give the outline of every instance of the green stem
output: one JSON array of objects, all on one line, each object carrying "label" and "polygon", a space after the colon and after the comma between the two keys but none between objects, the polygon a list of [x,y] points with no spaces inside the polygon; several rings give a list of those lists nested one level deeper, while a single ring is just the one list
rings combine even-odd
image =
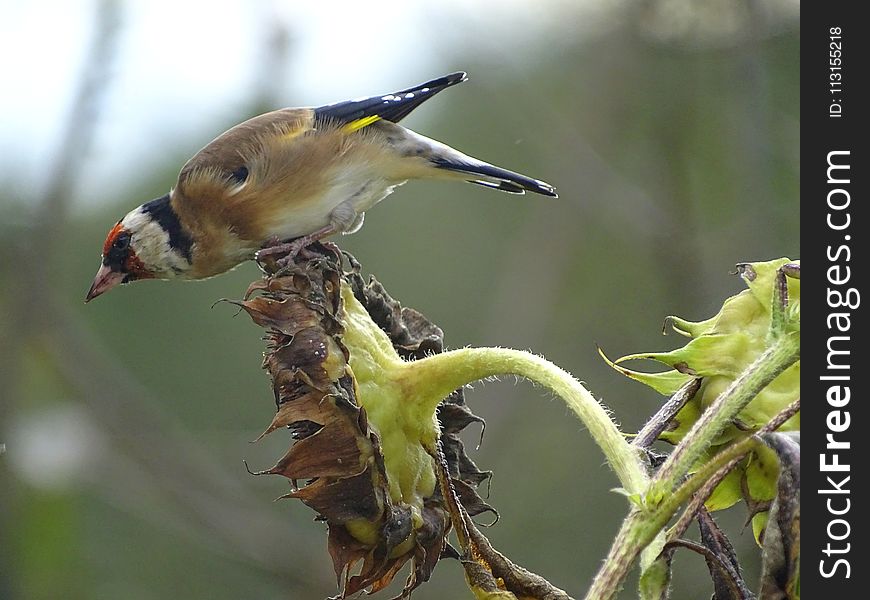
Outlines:
[{"label": "green stem", "polygon": [[688,523],[694,516],[701,504],[705,503],[709,496],[725,475],[756,446],[764,443],[760,440],[764,434],[775,431],[800,410],[800,398],[785,408],[753,435],[732,444],[714,456],[689,477],[672,495],[678,506],[692,494],[692,500],[677,523],[668,531],[668,542],[683,534]]},{"label": "green stem", "polygon": [[616,538],[609,554],[586,596],[586,600],[613,598],[618,591],[622,582],[629,572],[642,549],[647,547],[660,533],[682,504],[688,500],[706,481],[713,474],[726,463],[735,458],[746,454],[757,441],[753,438],[748,438],[730,447],[717,456],[665,498],[654,510],[647,512],[640,509],[634,509],[624,522]]},{"label": "green stem", "polygon": [[[603,565],[586,596],[586,600],[605,600],[615,596],[638,556],[661,532],[678,508],[722,465],[747,449],[741,444],[736,444],[722,453],[710,464],[705,465],[693,476],[674,489],[695,464],[714,439],[757,394],[776,377],[800,358],[800,334],[787,334],[780,337],[729,386],[703,414],[662,466],[651,482],[647,499],[652,501],[643,509],[634,508],[624,522]],[[755,440],[744,442],[748,447]]]},{"label": "green stem", "polygon": [[644,494],[648,481],[648,476],[637,449],[633,448],[611,419],[607,411],[582,384],[570,374],[541,357],[527,352],[501,348],[465,348],[434,355],[409,363],[405,366],[408,384],[413,385],[416,378],[421,377],[427,381],[427,394],[436,404],[455,389],[473,381],[495,376],[510,375],[520,376],[547,388],[560,397],[585,425],[607,459],[625,490],[630,494]]},{"label": "green stem", "polygon": [[656,509],[656,512],[661,512],[667,514],[668,518],[675,513],[680,506],[691,498],[693,494],[697,491],[724,466],[732,461],[741,459],[760,443],[758,439],[753,436],[731,445],[716,455],[688,478],[672,493],[668,495]]}]

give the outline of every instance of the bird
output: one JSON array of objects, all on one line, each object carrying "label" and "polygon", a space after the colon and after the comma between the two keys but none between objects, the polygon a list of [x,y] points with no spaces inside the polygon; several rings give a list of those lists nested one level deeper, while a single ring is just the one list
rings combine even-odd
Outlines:
[{"label": "bird", "polygon": [[398,92],[314,107],[280,109],[251,118],[220,134],[185,163],[169,193],[132,209],[110,229],[102,248],[101,265],[86,296],[86,303],[120,284],[141,280],[203,279],[221,274],[246,261],[277,252],[293,256],[312,243],[331,235],[355,233],[362,225],[366,212],[408,180],[429,178],[465,181],[518,195],[527,191],[557,198],[555,188],[548,183],[489,164],[399,125],[400,121],[426,100],[443,90],[467,80],[466,72],[456,72]]}]

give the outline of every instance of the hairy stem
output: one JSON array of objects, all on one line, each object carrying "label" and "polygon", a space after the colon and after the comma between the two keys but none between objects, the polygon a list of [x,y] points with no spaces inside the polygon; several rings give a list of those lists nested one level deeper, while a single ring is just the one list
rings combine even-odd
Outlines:
[{"label": "hairy stem", "polygon": [[708,478],[730,460],[744,456],[758,441],[753,437],[730,447],[718,455],[701,470],[685,481],[673,494],[669,494],[654,510],[633,509],[624,522],[603,565],[586,596],[586,600],[602,600],[614,597],[619,590],[623,581],[630,571],[638,555],[659,535],[680,506],[702,487]]},{"label": "hairy stem", "polygon": [[464,348],[431,356],[406,365],[408,379],[425,378],[428,384],[428,393],[436,403],[455,389],[473,381],[495,376],[510,375],[520,376],[547,388],[560,397],[585,425],[605,456],[625,490],[630,494],[643,494],[649,480],[638,450],[632,447],[611,419],[607,411],[582,384],[570,374],[540,356],[517,350],[498,348]]}]

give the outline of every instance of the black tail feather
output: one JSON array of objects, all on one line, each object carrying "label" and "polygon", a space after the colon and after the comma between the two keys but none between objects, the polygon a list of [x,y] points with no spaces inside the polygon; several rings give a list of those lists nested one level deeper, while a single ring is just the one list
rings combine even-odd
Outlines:
[{"label": "black tail feather", "polygon": [[477,179],[469,178],[469,182],[511,193],[521,194],[527,191],[553,197],[558,197],[554,187],[548,183],[486,163],[466,163],[440,158],[431,160],[439,168],[470,175],[480,175],[486,179]]},{"label": "black tail feather", "polygon": [[315,109],[315,116],[320,120],[329,120],[343,124],[352,122],[363,118],[376,116],[396,124],[421,104],[446,88],[467,80],[466,72],[456,72],[413,87],[390,94],[375,96],[368,98],[343,102],[320,107]]}]

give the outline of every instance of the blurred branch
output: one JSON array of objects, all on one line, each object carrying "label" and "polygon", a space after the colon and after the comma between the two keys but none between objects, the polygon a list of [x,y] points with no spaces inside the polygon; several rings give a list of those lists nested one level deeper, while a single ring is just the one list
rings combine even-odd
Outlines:
[{"label": "blurred branch", "polygon": [[103,101],[117,53],[118,40],[121,29],[121,4],[116,0],[99,0],[95,12],[95,29],[74,94],[70,112],[66,121],[52,167],[46,171],[50,174],[41,202],[36,226],[43,232],[42,243],[53,251],[63,240],[62,232],[68,215],[69,201],[80,176],[82,165],[86,158],[99,123],[103,106]]},{"label": "blurred branch", "polygon": [[[109,67],[114,63],[121,18],[119,4],[114,0],[100,0],[97,6],[93,38],[82,69],[82,75],[74,93],[70,111],[52,167],[45,170],[48,175],[45,192],[32,203],[36,206],[35,223],[10,245],[8,251],[11,255],[2,263],[22,267],[22,262],[27,262],[27,268],[19,268],[8,289],[8,312],[12,315],[3,336],[9,345],[9,356],[17,357],[29,338],[28,332],[41,330],[45,325],[44,320],[35,318],[36,312],[26,292],[34,285],[49,281],[53,275],[51,270],[56,264],[53,260],[65,240],[65,231],[71,190],[76,185],[87,150],[90,145],[100,117],[101,102],[107,83]],[[0,372],[0,379],[10,382],[8,392],[14,397],[18,376],[10,360],[8,373]],[[38,240],[38,246],[30,247],[31,240]]]},{"label": "blurred branch", "polygon": [[[16,399],[22,396],[23,384],[21,361],[23,350],[38,339],[42,332],[54,323],[39,311],[39,302],[34,302],[30,292],[39,287],[48,289],[56,263],[53,258],[58,255],[63,244],[70,196],[69,190],[74,188],[99,118],[102,98],[110,66],[114,63],[120,26],[120,4],[113,0],[101,0],[96,6],[94,31],[82,70],[82,75],[74,92],[73,101],[53,166],[47,169],[48,181],[42,197],[35,199],[36,212],[34,224],[12,239],[0,264],[15,266],[15,274],[6,278],[8,282],[4,289],[7,319],[0,334],[8,360],[0,362],[0,381],[4,381],[8,400],[0,402],[0,423],[5,423]],[[0,529],[10,530],[10,512],[6,506],[14,497],[9,493],[0,495]],[[13,597],[15,583],[2,578],[0,596]],[[4,564],[13,561],[3,549],[0,559]],[[1,568],[2,572],[13,573],[15,569]],[[0,535],[4,539],[12,539],[7,535]]]}]

